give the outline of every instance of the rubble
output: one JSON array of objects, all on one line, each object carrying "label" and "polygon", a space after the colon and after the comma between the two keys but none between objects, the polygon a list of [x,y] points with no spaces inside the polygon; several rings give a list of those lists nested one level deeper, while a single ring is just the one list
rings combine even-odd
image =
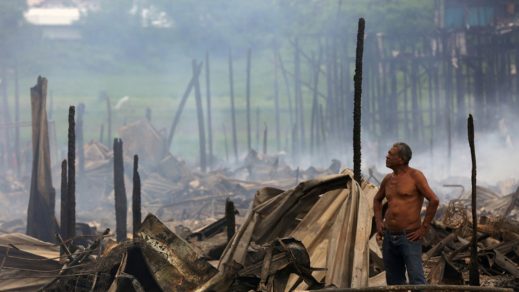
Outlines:
[{"label": "rubble", "polygon": [[[24,221],[7,216],[0,217],[0,231],[6,234],[0,236],[0,288],[19,291],[41,288],[46,291],[162,291],[175,287],[175,291],[278,291],[337,288],[385,287],[385,276],[380,247],[372,229],[372,203],[377,187],[369,182],[378,183],[382,175],[372,168],[368,178],[360,184],[353,180],[351,171],[345,169],[339,174],[340,162],[334,160],[328,169],[292,169],[284,163],[282,155],[267,156],[251,151],[242,164],[233,169],[219,168],[205,173],[197,171],[169,153],[160,152],[161,136],[144,120],[124,127],[120,132],[139,131],[154,141],[156,148],[139,153],[142,161],[155,161],[141,167],[143,210],[149,213],[135,237],[123,242],[114,242],[112,233],[96,231],[114,226],[112,206],[112,151],[101,143],[93,141],[85,145],[85,174],[78,181],[87,187],[94,208],[77,212],[84,223],[76,223],[76,237],[73,242],[47,243],[12,231],[23,231]],[[478,255],[482,284],[488,287],[519,287],[519,228],[516,208],[519,197],[519,187],[507,182],[494,188],[478,186]],[[423,258],[429,283],[436,288],[467,284],[471,234],[470,193],[456,185],[462,191],[454,199],[443,203],[428,235],[423,241]],[[133,151],[141,151],[150,142],[128,134],[124,143],[133,150],[125,150],[126,171],[131,169]],[[0,183],[2,196],[27,192],[27,187],[7,175]],[[229,223],[222,208],[229,199],[233,201],[236,227],[234,236],[229,239],[227,235]],[[70,253],[60,254],[60,246],[70,248]],[[125,175],[126,184],[130,185],[130,170]],[[509,191],[502,196],[499,190]]]}]

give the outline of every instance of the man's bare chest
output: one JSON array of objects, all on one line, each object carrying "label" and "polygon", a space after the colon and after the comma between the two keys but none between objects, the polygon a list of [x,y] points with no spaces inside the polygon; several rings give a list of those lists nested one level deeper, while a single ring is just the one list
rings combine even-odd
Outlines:
[{"label": "man's bare chest", "polygon": [[402,199],[410,199],[411,197],[415,197],[419,195],[416,185],[413,179],[408,175],[399,177],[393,176],[388,182],[386,186],[386,196],[388,200],[401,198]]}]

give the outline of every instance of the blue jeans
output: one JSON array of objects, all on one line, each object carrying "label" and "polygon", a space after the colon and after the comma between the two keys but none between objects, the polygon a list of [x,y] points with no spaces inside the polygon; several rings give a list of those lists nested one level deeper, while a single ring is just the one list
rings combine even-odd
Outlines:
[{"label": "blue jeans", "polygon": [[409,280],[409,284],[414,285],[427,284],[424,275],[422,261],[422,246],[420,241],[412,241],[408,239],[406,234],[391,234],[387,229],[384,233],[382,252],[383,254],[383,260],[386,272],[386,279],[387,285],[406,285],[406,278],[405,273],[407,268]]}]

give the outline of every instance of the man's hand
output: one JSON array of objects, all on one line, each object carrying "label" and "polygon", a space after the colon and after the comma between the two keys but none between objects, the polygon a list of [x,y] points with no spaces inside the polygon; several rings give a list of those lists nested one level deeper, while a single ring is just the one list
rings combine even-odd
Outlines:
[{"label": "man's hand", "polygon": [[382,240],[384,230],[384,226],[382,222],[376,222],[376,226],[377,230],[376,239],[380,241],[381,240]]},{"label": "man's hand", "polygon": [[427,231],[427,230],[424,226],[420,226],[421,227],[412,232],[407,233],[407,238],[412,241],[416,241],[421,239],[426,235]]}]

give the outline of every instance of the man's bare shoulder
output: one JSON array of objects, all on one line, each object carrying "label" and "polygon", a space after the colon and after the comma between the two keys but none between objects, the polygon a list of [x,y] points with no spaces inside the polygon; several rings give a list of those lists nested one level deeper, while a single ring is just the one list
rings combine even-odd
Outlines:
[{"label": "man's bare shoulder", "polygon": [[409,173],[412,178],[416,181],[427,181],[426,177],[425,176],[422,171],[419,170],[415,168],[411,168],[410,166],[409,170],[410,169]]},{"label": "man's bare shoulder", "polygon": [[389,173],[385,175],[382,182],[384,182],[390,179],[391,179],[391,178],[393,175],[393,173]]}]

